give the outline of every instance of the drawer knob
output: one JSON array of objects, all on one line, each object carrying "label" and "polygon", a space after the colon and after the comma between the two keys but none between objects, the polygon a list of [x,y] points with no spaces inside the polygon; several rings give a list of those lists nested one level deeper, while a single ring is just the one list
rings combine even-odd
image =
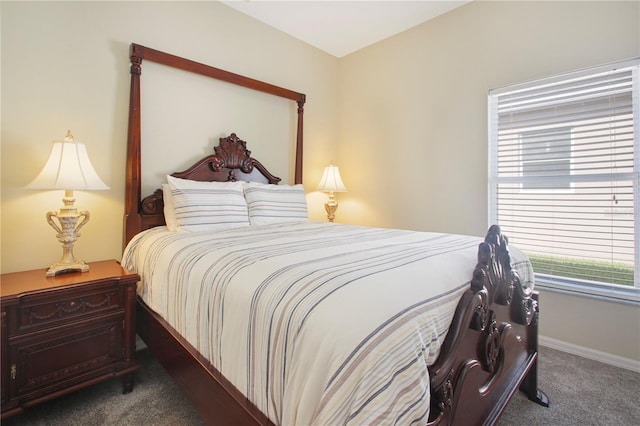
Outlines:
[{"label": "drawer knob", "polygon": [[16,378],[16,371],[17,369],[15,364],[14,363],[11,367],[10,372],[12,380],[15,380]]}]

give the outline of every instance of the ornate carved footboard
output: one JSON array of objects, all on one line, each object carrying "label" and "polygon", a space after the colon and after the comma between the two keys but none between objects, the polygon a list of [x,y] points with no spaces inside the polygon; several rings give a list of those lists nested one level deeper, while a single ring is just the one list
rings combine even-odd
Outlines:
[{"label": "ornate carved footboard", "polygon": [[548,397],[537,389],[538,302],[537,293],[522,284],[517,272],[512,269],[506,236],[502,235],[499,226],[495,225],[489,229],[484,242],[479,245],[478,260],[470,286],[461,299],[438,359],[430,368],[432,395],[429,424],[494,424],[515,392],[519,387],[530,399],[548,407]]}]

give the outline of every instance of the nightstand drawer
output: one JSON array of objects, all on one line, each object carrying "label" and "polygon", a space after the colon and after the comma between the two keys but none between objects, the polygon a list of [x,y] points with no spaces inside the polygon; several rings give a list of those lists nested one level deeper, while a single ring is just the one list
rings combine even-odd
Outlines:
[{"label": "nightstand drawer", "polygon": [[28,394],[30,398],[36,398],[93,378],[108,374],[111,366],[122,360],[123,321],[118,316],[109,321],[100,320],[73,329],[72,334],[68,331],[55,333],[37,333],[28,338],[21,338],[9,343],[9,356],[14,361],[10,367],[10,381],[11,393],[16,397],[24,396]]},{"label": "nightstand drawer", "polygon": [[87,318],[104,315],[114,312],[123,311],[123,304],[122,287],[116,283],[107,284],[86,289],[65,292],[61,292],[53,298],[49,296],[45,300],[38,296],[25,297],[20,305],[15,307],[17,316],[15,324],[17,329],[10,328],[10,335],[16,333],[23,333],[70,322],[75,322]]}]

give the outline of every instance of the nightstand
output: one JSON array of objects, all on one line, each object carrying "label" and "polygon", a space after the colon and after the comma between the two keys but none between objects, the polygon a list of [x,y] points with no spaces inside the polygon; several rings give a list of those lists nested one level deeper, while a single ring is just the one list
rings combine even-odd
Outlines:
[{"label": "nightstand", "polygon": [[122,268],[115,260],[90,263],[90,271],[68,273],[49,278],[45,277],[45,269],[0,275],[1,314],[0,359],[1,410],[2,419],[21,412],[26,408],[113,377],[123,377],[123,393],[131,392],[133,385],[133,373],[139,366],[135,356],[135,318],[136,286],[139,276]]}]

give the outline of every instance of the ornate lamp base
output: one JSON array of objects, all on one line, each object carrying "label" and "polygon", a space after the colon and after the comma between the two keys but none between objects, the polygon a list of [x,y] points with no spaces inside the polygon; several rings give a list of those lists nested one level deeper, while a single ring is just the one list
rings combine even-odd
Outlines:
[{"label": "ornate lamp base", "polygon": [[325,204],[325,209],[327,213],[327,217],[329,222],[334,222],[335,217],[335,213],[338,207],[338,203],[335,199],[333,192],[329,192],[329,199]]},{"label": "ornate lamp base", "polygon": [[49,277],[55,276],[59,274],[70,272],[89,272],[89,265],[81,261],[76,260],[75,262],[71,263],[58,262],[50,265],[46,273],[46,276]]},{"label": "ornate lamp base", "polygon": [[[66,190],[63,200],[64,205],[59,212],[53,212],[51,211],[47,213],[47,220],[50,225],[57,233],[58,240],[62,243],[63,253],[61,260],[51,265],[46,273],[46,277],[51,277],[61,273],[75,271],[85,272],[89,271],[89,267],[85,262],[75,259],[73,253],[73,247],[75,242],[80,235],[79,230],[83,226],[89,221],[90,215],[88,211],[84,211],[78,212],[74,204],[75,200],[73,194],[73,190]],[[54,218],[58,219],[59,225],[52,219]],[[83,218],[81,222],[77,223],[79,218]]]}]

